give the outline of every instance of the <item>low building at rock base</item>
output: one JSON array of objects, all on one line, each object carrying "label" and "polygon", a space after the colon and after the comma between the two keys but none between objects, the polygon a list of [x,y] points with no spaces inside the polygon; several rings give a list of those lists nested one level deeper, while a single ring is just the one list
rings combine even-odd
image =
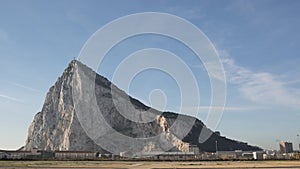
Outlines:
[{"label": "low building at rock base", "polygon": [[10,159],[14,160],[23,159],[30,159],[34,157],[38,157],[41,156],[41,152],[36,149],[32,149],[31,151],[16,151],[4,150],[0,151],[0,159]]},{"label": "low building at rock base", "polygon": [[227,160],[263,160],[263,151],[253,151],[255,152],[249,151],[245,151],[237,150],[235,151],[220,151],[216,152],[216,159]]},{"label": "low building at rock base", "polygon": [[55,156],[54,155],[55,159],[64,160],[69,160],[67,159],[74,160],[91,160],[96,158],[97,157],[97,153],[96,152],[84,151],[56,151],[54,152]]}]

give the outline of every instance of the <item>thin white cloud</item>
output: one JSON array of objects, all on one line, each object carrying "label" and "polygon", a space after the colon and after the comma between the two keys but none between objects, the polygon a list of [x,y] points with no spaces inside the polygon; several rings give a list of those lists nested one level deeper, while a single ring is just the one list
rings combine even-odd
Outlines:
[{"label": "thin white cloud", "polygon": [[227,78],[227,82],[238,86],[239,91],[243,93],[246,98],[258,103],[286,106],[288,107],[299,108],[300,102],[300,97],[299,92],[293,92],[295,91],[299,91],[299,89],[292,88],[287,85],[287,83],[279,79],[276,75],[266,72],[255,72],[251,70],[241,66],[237,65],[233,59],[229,57],[228,53],[221,51],[222,59],[225,69]]},{"label": "thin white cloud", "polygon": [[237,106],[224,106],[226,107],[218,106],[202,106],[198,107],[193,106],[189,107],[184,107],[182,108],[182,112],[197,112],[195,111],[204,112],[208,112],[209,110],[214,111],[223,111],[221,110],[227,111],[225,110],[232,111],[246,111],[254,109],[253,107]]},{"label": "thin white cloud", "polygon": [[26,86],[18,83],[13,82],[9,82],[14,85],[22,88],[30,91],[38,92],[40,91],[31,87]]},{"label": "thin white cloud", "polygon": [[212,62],[206,62],[206,66],[205,70],[209,70],[211,71],[207,73],[209,73],[208,75],[211,77],[223,82],[225,82],[225,77],[223,68],[220,63],[219,65],[218,62],[214,61],[210,61]]},{"label": "thin white cloud", "polygon": [[1,94],[0,93],[0,97],[11,101],[21,102],[23,102],[19,100],[19,99],[9,96]]}]

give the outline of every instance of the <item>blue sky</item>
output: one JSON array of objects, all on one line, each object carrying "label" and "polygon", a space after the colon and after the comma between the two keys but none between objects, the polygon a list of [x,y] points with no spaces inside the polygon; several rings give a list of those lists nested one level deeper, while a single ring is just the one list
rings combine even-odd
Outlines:
[{"label": "blue sky", "polygon": [[[296,135],[300,133],[299,119],[300,115],[300,61],[300,33],[299,10],[300,2],[295,0],[277,1],[256,0],[248,1],[244,0],[234,1],[133,1],[75,1],[32,1],[0,0],[0,115],[1,133],[0,149],[15,149],[23,145],[25,141],[28,127],[32,121],[35,114],[40,111],[47,91],[62,73],[64,69],[71,60],[78,55],[83,45],[92,34],[107,23],[122,16],[139,12],[164,12],[176,15],[190,21],[205,33],[215,46],[219,53],[225,69],[227,80],[227,98],[226,107],[221,121],[218,127],[222,135],[268,149],[278,149],[278,140],[292,141],[296,150],[297,139]],[[210,91],[207,90],[209,83],[200,61],[195,60],[193,54],[181,44],[171,39],[152,35],[128,39],[117,46],[107,55],[98,72],[111,79],[113,68],[120,62],[121,58],[137,50],[149,47],[157,47],[171,51],[181,57],[198,77],[203,105],[209,104]],[[148,95],[152,88],[160,88],[165,90],[168,97],[167,109],[176,111],[178,101],[177,87],[172,79],[160,72],[148,71],[135,78],[129,91],[130,94],[148,104]],[[198,117],[205,122],[205,114]]]}]

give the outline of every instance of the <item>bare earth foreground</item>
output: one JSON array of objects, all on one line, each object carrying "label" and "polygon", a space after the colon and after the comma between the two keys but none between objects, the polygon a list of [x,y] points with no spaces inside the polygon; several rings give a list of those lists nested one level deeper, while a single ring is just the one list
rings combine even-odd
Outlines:
[{"label": "bare earth foreground", "polygon": [[138,161],[0,161],[0,168],[88,168],[111,169],[126,169],[130,168],[135,169],[187,169],[208,168],[268,168],[300,168],[300,161],[227,161],[195,162],[160,162]]}]

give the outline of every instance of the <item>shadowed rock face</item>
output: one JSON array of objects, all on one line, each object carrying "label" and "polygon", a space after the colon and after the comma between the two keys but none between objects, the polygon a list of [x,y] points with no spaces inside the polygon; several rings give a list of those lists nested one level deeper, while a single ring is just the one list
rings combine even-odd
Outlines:
[{"label": "shadowed rock face", "polygon": [[[216,140],[218,143],[218,151],[239,150],[260,150],[260,148],[248,145],[244,143],[228,139],[220,136],[214,133],[209,129],[199,120],[193,117],[180,115],[169,112],[160,112],[147,106],[135,99],[130,97],[124,92],[119,89],[105,78],[97,74],[88,67],[77,61],[72,61],[64,71],[62,75],[53,86],[49,89],[41,112],[36,114],[33,121],[28,130],[28,135],[24,149],[29,150],[33,148],[44,150],[95,151],[105,151],[91,139],[80,124],[76,112],[72,95],[74,86],[74,83],[84,85],[79,76],[79,71],[87,77],[95,75],[95,92],[97,105],[103,110],[101,112],[106,122],[117,132],[133,138],[146,138],[161,135],[160,140],[147,143],[141,148],[144,151],[164,151],[164,145],[168,144],[181,151],[187,151],[187,143],[197,145],[201,151],[215,151]],[[122,105],[124,109],[122,110],[138,114],[145,111],[156,118],[152,121],[145,123],[134,122],[126,118],[120,113],[120,109],[117,109],[114,104]],[[180,131],[183,125],[192,121],[194,123],[191,129],[187,134],[182,135]],[[199,137],[201,131],[212,136],[203,143],[199,143]],[[126,109],[128,103],[122,101],[126,98],[128,97],[133,107]],[[113,102],[111,93],[112,89],[117,96],[117,102]],[[181,119],[176,121],[178,116],[181,116]],[[108,131],[107,138],[111,135]]]}]

